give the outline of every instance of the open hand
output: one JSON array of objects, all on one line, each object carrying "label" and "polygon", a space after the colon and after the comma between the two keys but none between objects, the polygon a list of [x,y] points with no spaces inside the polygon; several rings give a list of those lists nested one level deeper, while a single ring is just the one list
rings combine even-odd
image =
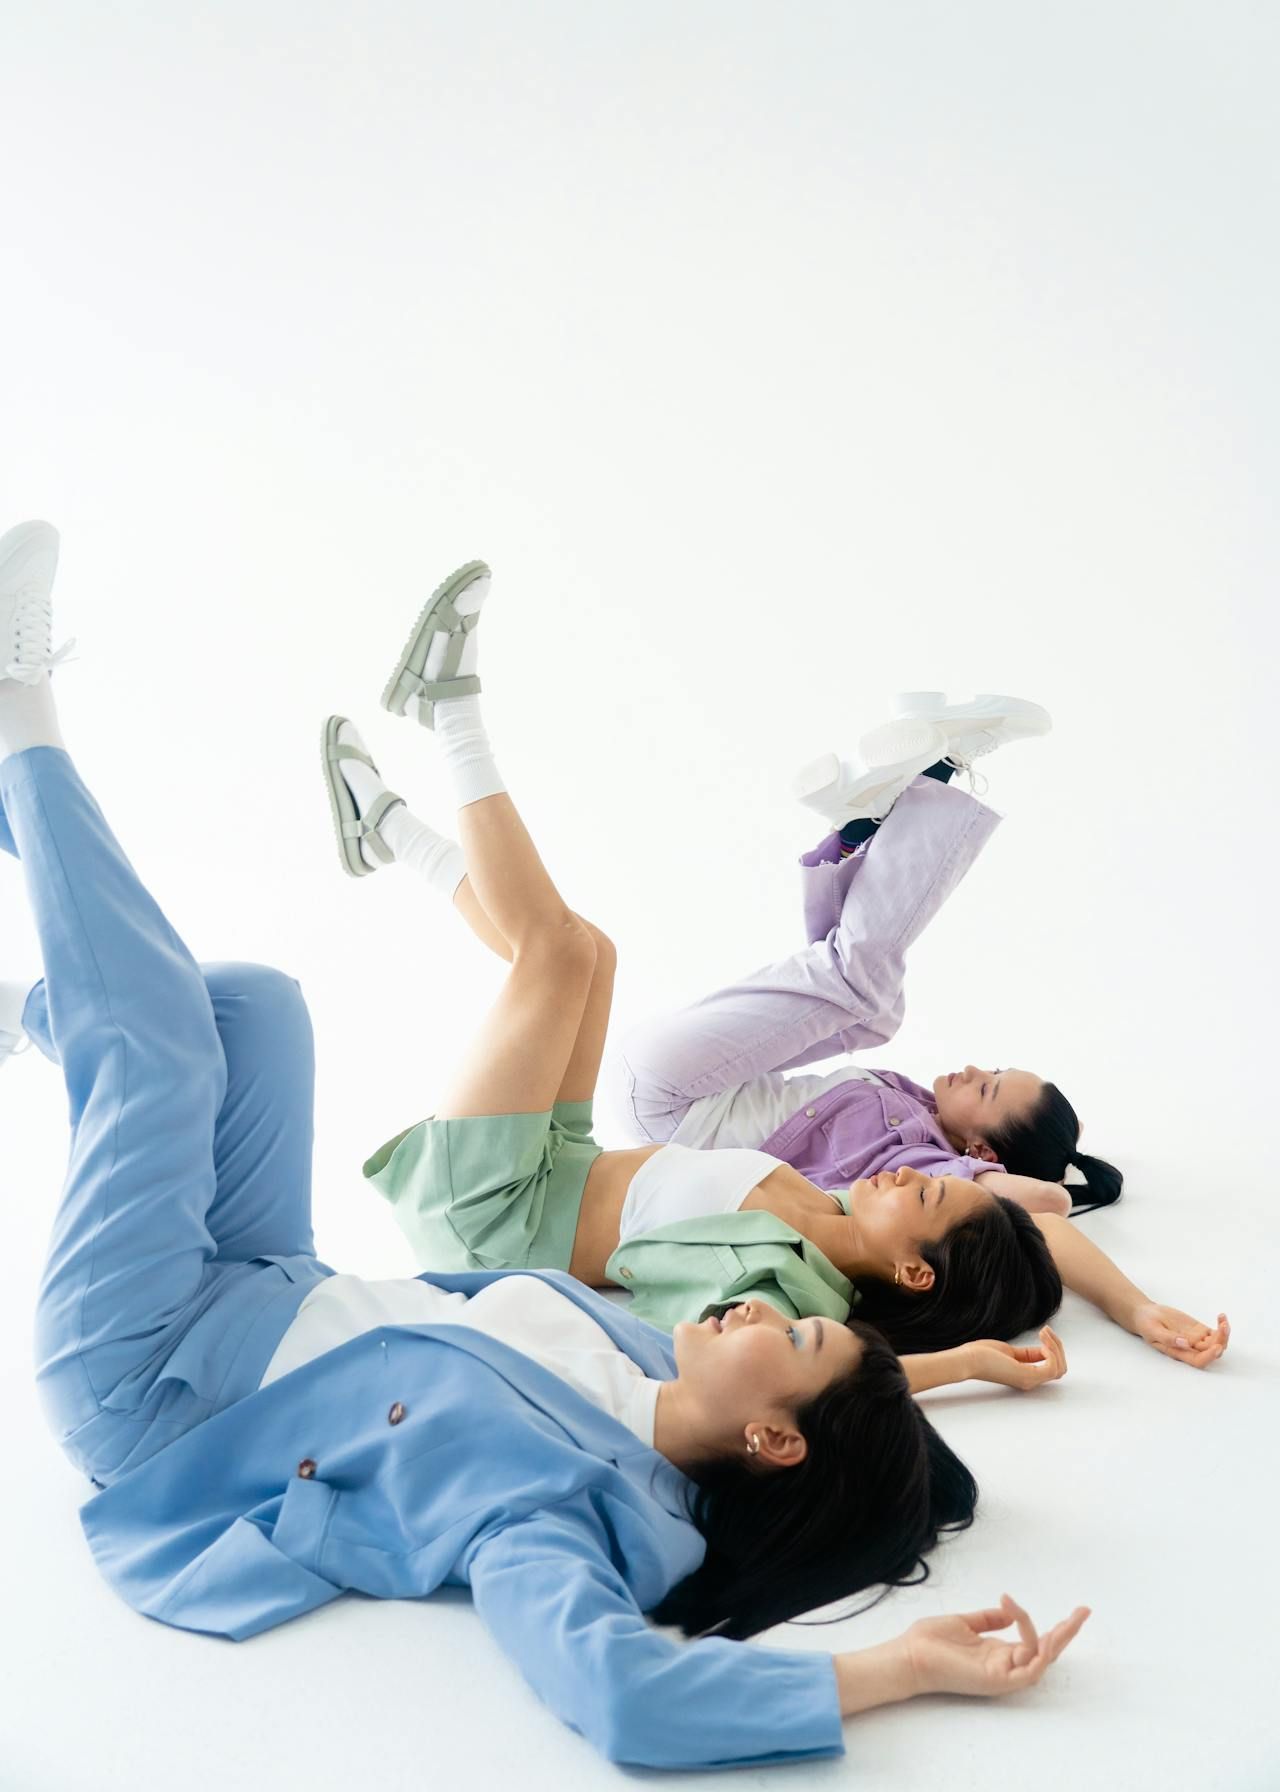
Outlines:
[{"label": "open hand", "polygon": [[1144,1303],[1136,1308],[1133,1315],[1134,1332],[1163,1354],[1196,1368],[1204,1368],[1223,1354],[1229,1341],[1230,1327],[1225,1314],[1219,1314],[1217,1327],[1211,1329],[1184,1312],[1154,1303]]},{"label": "open hand", "polygon": [[[911,1668],[917,1693],[950,1693],[989,1697],[1033,1686],[1076,1635],[1091,1612],[1083,1606],[1039,1637],[1028,1613],[1006,1594],[997,1608],[918,1621],[900,1639]],[[1019,1634],[1018,1642],[1000,1641],[984,1633],[1006,1628],[1016,1622]]]},{"label": "open hand", "polygon": [[1040,1346],[1015,1346],[999,1340],[979,1340],[965,1347],[969,1355],[969,1377],[1027,1391],[1059,1378],[1066,1372],[1067,1362],[1062,1341],[1047,1324],[1039,1332]]}]

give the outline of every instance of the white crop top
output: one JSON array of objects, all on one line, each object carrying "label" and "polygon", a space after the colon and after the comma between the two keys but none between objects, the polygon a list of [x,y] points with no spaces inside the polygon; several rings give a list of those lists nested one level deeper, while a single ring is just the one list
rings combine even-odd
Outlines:
[{"label": "white crop top", "polygon": [[523,1353],[556,1375],[652,1447],[660,1381],[647,1378],[639,1367],[580,1306],[555,1288],[533,1276],[515,1273],[497,1280],[470,1297],[410,1277],[374,1282],[348,1274],[330,1276],[307,1295],[276,1349],[259,1385],[263,1387],[362,1333],[386,1325],[446,1324],[472,1327]]},{"label": "white crop top", "polygon": [[781,1160],[757,1149],[735,1148],[703,1150],[672,1143],[665,1145],[642,1163],[630,1182],[620,1220],[620,1243],[677,1221],[737,1210],[751,1191],[781,1164]]}]

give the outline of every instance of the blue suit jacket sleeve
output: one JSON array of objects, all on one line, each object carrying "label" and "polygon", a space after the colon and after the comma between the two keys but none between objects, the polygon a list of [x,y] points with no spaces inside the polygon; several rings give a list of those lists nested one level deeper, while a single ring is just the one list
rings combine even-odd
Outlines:
[{"label": "blue suit jacket sleeve", "polygon": [[488,1535],[472,1556],[467,1572],[476,1608],[498,1642],[542,1699],[566,1722],[615,1762],[663,1768],[717,1767],[821,1757],[844,1752],[833,1661],[829,1654],[784,1654],[718,1638],[682,1643],[650,1626],[610,1558],[608,1531],[593,1507],[574,1500]]}]

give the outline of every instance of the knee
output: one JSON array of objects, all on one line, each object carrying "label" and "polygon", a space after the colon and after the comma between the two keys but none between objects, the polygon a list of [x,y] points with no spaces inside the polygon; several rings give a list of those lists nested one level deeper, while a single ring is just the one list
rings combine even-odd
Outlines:
[{"label": "knee", "polygon": [[536,968],[545,975],[554,975],[559,985],[588,986],[595,972],[597,957],[596,945],[590,927],[567,910],[562,919],[538,928],[517,950],[515,959]]},{"label": "knee", "polygon": [[212,998],[256,1002],[292,1002],[301,1000],[301,990],[296,980],[272,966],[252,962],[230,961],[201,963],[200,968]]},{"label": "knee", "polygon": [[612,940],[593,923],[577,917],[592,939],[595,949],[594,974],[598,976],[603,973],[611,975],[615,972],[617,963],[617,949]]},{"label": "knee", "polygon": [[274,1035],[282,1033],[302,1039],[310,1038],[310,1018],[300,986],[294,978],[271,966],[248,962],[228,961],[202,964],[201,968],[220,1032],[224,1037],[230,1028],[237,1027],[256,1033],[269,1028]]}]

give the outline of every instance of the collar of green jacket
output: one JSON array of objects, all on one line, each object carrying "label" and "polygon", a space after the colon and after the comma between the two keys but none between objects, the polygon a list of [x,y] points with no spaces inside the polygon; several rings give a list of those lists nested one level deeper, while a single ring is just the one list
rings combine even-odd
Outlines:
[{"label": "collar of green jacket", "polygon": [[804,1236],[767,1211],[751,1210],[697,1217],[662,1226],[619,1245],[605,1267],[609,1280],[632,1293],[632,1313],[669,1330],[682,1320],[699,1320],[711,1312],[750,1298],[766,1300],[789,1318],[820,1316],[843,1322],[859,1298],[851,1282]]}]

